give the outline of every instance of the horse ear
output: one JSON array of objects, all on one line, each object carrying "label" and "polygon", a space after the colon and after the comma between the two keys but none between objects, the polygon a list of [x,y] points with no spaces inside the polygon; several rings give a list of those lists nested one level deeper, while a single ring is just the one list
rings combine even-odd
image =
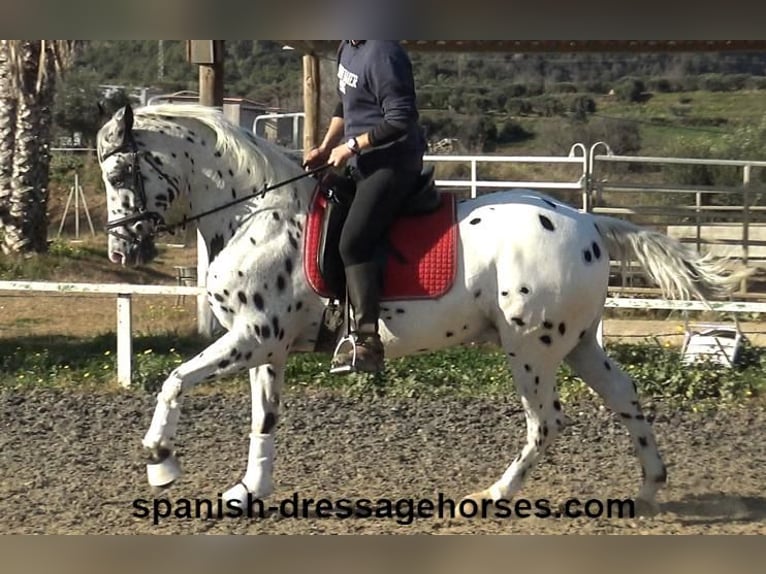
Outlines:
[{"label": "horse ear", "polygon": [[121,136],[121,144],[126,145],[132,138],[132,132],[134,121],[133,109],[129,103],[115,113],[114,118],[116,124],[117,134]]}]

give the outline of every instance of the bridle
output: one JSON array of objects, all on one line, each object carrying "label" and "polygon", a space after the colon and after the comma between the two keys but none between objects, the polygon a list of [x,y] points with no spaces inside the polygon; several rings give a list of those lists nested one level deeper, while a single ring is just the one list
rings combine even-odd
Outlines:
[{"label": "bridle", "polygon": [[[148,152],[142,152],[138,147],[131,131],[127,133],[122,144],[105,155],[100,159],[101,163],[110,157],[118,153],[126,153],[131,157],[128,166],[128,175],[131,180],[131,186],[127,187],[134,195],[136,213],[107,222],[105,228],[107,233],[134,244],[139,243],[142,239],[126,226],[143,221],[153,221],[155,232],[172,231],[166,225],[162,214],[147,209],[147,199],[144,184],[144,178],[140,170],[140,160],[142,159],[152,168],[156,171],[161,179],[165,179],[179,196],[179,191],[175,183],[166,177]],[[115,230],[123,226],[124,233]]]},{"label": "bridle", "polygon": [[[317,174],[332,166],[326,164],[314,169],[305,171],[299,175],[277,183],[219,206],[189,217],[184,216],[180,222],[172,224],[167,224],[162,214],[147,208],[147,198],[144,186],[144,178],[140,170],[140,160],[143,159],[175,192],[177,198],[181,195],[177,185],[164,174],[149,152],[139,150],[131,130],[127,132],[121,145],[105,154],[100,160],[101,164],[108,158],[118,153],[126,153],[131,157],[128,169],[132,187],[126,187],[134,193],[134,198],[136,213],[110,221],[104,226],[107,233],[124,240],[135,246],[139,246],[147,237],[141,238],[127,226],[131,224],[143,221],[151,221],[153,225],[153,232],[150,236],[165,232],[173,234],[176,228],[185,226],[189,223],[255,197],[263,197],[267,192],[294,182],[303,178]],[[121,227],[124,229],[125,233],[115,230]]]}]

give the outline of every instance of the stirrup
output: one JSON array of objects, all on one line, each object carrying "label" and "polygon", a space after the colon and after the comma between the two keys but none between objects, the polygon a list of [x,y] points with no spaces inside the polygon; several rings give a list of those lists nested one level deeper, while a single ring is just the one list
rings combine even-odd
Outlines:
[{"label": "stirrup", "polygon": [[[329,372],[332,374],[346,374],[356,372],[357,349],[356,348],[356,333],[350,333],[339,341],[334,351]],[[352,357],[351,363],[349,364],[338,365],[334,366],[332,362],[338,355],[342,347],[347,343],[351,345]]]}]

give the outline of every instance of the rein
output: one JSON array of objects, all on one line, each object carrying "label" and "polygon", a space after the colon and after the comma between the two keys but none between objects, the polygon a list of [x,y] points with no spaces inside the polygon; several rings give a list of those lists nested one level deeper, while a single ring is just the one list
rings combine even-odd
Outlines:
[{"label": "rein", "polygon": [[316,174],[330,167],[329,163],[305,172],[299,175],[277,183],[270,186],[264,186],[264,188],[258,191],[203,212],[190,217],[184,216],[181,222],[168,226],[165,225],[163,228],[172,233],[171,230],[179,226],[185,226],[187,223],[198,220],[204,217],[225,209],[231,206],[255,197],[264,197],[266,193],[299,180]]}]

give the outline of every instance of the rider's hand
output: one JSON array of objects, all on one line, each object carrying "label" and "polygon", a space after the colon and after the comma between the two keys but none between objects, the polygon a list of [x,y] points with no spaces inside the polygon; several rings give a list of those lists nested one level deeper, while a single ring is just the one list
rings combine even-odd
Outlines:
[{"label": "rider's hand", "polygon": [[304,159],[304,167],[308,170],[312,170],[326,163],[330,155],[329,151],[319,147],[310,150],[306,155]]},{"label": "rider's hand", "polygon": [[337,146],[330,151],[329,159],[327,163],[335,167],[343,167],[348,159],[353,155],[353,151],[344,143]]}]

